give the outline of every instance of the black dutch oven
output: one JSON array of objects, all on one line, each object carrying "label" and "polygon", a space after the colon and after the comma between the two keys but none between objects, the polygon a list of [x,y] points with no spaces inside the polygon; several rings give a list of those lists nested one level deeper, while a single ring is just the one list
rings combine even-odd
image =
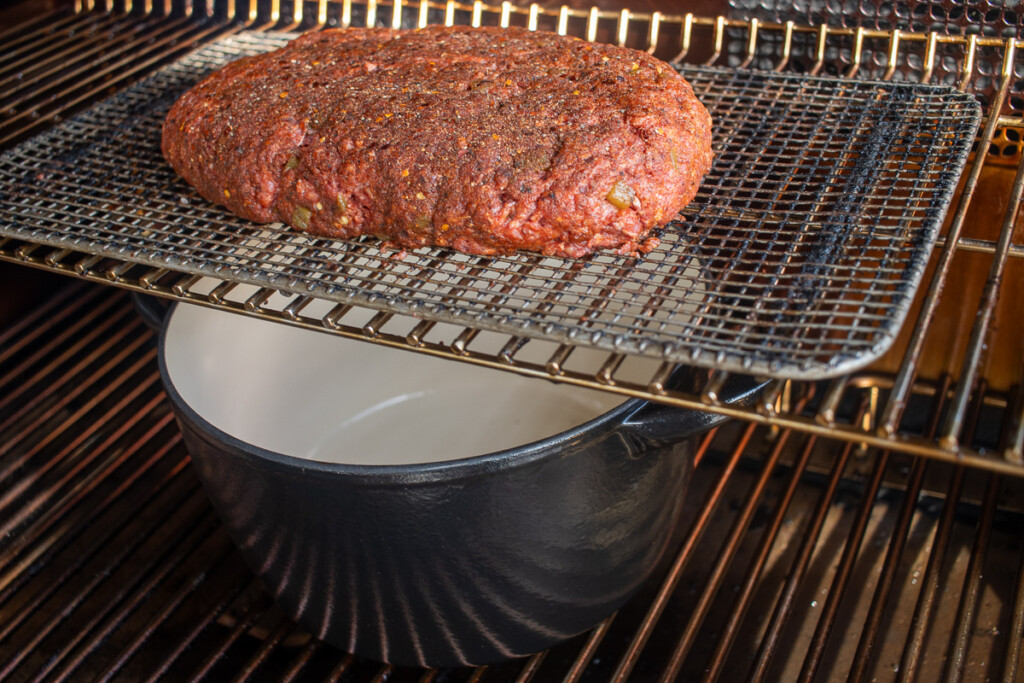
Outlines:
[{"label": "black dutch oven", "polygon": [[[196,306],[177,305],[166,318],[160,342],[160,371],[188,448],[207,493],[245,559],[286,613],[315,636],[357,655],[401,665],[438,666],[477,665],[540,651],[591,627],[621,607],[679,542],[681,514],[696,438],[723,419],[707,412],[683,410],[411,353]],[[728,403],[750,402],[762,385],[742,379],[724,391]],[[678,388],[696,380],[685,370],[672,378]]]}]

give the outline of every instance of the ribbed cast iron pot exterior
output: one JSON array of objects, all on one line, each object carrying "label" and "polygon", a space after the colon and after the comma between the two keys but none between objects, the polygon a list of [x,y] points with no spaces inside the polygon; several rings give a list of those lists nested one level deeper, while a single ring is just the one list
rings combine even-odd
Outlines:
[{"label": "ribbed cast iron pot exterior", "polygon": [[691,468],[690,443],[648,449],[620,437],[610,425],[591,435],[461,468],[391,468],[381,473],[258,455],[229,437],[212,435],[185,411],[178,410],[189,451],[214,506],[251,567],[287,614],[319,638],[359,655],[392,663],[434,666],[479,664],[536,652],[593,626],[624,604],[672,545]]},{"label": "ribbed cast iron pot exterior", "polygon": [[[286,613],[318,638],[358,655],[400,665],[443,666],[482,664],[537,652],[590,628],[622,606],[679,540],[682,504],[691,473],[693,440],[722,418],[704,412],[672,409],[633,399],[568,432],[518,448],[467,459],[430,464],[374,467],[318,463],[266,451],[235,439],[197,416],[176,391],[164,358],[165,325],[160,354],[160,371],[193,460],[210,499],[245,559]],[[732,400],[748,400],[757,389],[749,384],[732,393]],[[459,430],[459,415],[445,415],[440,405],[438,417]]]}]

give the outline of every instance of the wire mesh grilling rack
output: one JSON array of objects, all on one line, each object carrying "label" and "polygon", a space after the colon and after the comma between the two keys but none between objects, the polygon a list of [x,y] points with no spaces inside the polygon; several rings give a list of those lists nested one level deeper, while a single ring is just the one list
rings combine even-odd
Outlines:
[{"label": "wire mesh grilling rack", "polygon": [[949,88],[813,78],[690,66],[682,70],[716,120],[717,160],[691,207],[661,232],[662,244],[642,259],[604,255],[578,261],[521,255],[471,258],[435,249],[396,254],[382,251],[375,240],[348,242],[313,239],[286,230],[256,227],[209,205],[177,178],[159,153],[159,133],[166,108],[204,73],[236,57],[281,46],[289,38],[278,34],[245,33],[213,43],[126,91],[0,157],[0,234],[127,260],[435,320],[614,351],[785,378],[819,378],[843,373],[871,362],[891,344],[909,306],[975,132],[981,111],[974,100]]}]

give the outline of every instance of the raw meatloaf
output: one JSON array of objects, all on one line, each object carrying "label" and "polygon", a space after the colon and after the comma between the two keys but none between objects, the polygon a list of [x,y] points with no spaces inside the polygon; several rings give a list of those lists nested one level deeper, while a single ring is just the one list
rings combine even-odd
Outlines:
[{"label": "raw meatloaf", "polygon": [[523,29],[433,27],[416,30],[342,29],[305,34],[277,51],[237,60],[204,79],[174,103],[163,126],[163,153],[173,168],[206,198],[255,222],[282,221],[301,231],[339,239],[371,234],[396,247],[444,246],[475,254],[499,254],[521,249],[557,256],[579,257],[603,248],[626,254],[649,251],[657,243],[650,230],[671,220],[694,196],[711,163],[711,119],[687,83],[673,68],[643,52]]}]

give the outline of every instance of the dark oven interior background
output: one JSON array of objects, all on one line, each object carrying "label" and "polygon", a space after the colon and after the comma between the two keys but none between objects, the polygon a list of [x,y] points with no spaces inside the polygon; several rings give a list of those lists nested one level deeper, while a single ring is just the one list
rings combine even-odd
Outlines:
[{"label": "dark oven interior background", "polygon": [[[668,20],[693,12],[689,61],[860,78],[922,80],[959,86],[980,100],[987,116],[904,332],[893,350],[865,370],[827,381],[774,382],[763,402],[699,443],[680,550],[628,606],[593,630],[534,657],[476,669],[417,670],[361,660],[316,641],[280,614],[234,550],[202,492],[159,383],[154,336],[131,307],[130,289],[172,298],[204,297],[224,309],[275,316],[253,294],[231,287],[196,294],[188,277],[8,239],[0,245],[0,680],[592,681],[597,680],[1017,680],[1024,638],[1024,458],[1024,331],[1019,312],[1024,283],[1024,231],[1019,224],[1024,61],[1015,54],[1024,9],[992,0],[927,2],[698,0],[691,5],[638,1],[623,31],[620,3],[599,2],[598,38],[644,47],[654,11],[665,17],[657,52],[675,57],[685,24]],[[4,148],[17,144],[210,40],[242,26],[302,30],[341,23],[347,4],[305,2],[299,23],[293,3],[248,3],[51,1],[0,3],[0,136]],[[571,32],[588,31],[591,3],[568,4]],[[713,374],[701,392],[666,399],[712,408]],[[556,25],[561,5],[545,3],[533,11],[543,27]],[[352,22],[366,22],[368,5],[352,3]],[[430,3],[431,21],[445,20],[446,4]],[[393,4],[379,3],[377,22],[389,23]],[[457,21],[470,21],[473,4],[455,6]],[[339,328],[360,335],[368,323],[343,321]],[[516,24],[532,21],[526,5],[512,14]],[[441,349],[459,363],[462,348]],[[599,367],[589,381],[602,385]],[[413,18],[419,4],[404,3]]]}]

